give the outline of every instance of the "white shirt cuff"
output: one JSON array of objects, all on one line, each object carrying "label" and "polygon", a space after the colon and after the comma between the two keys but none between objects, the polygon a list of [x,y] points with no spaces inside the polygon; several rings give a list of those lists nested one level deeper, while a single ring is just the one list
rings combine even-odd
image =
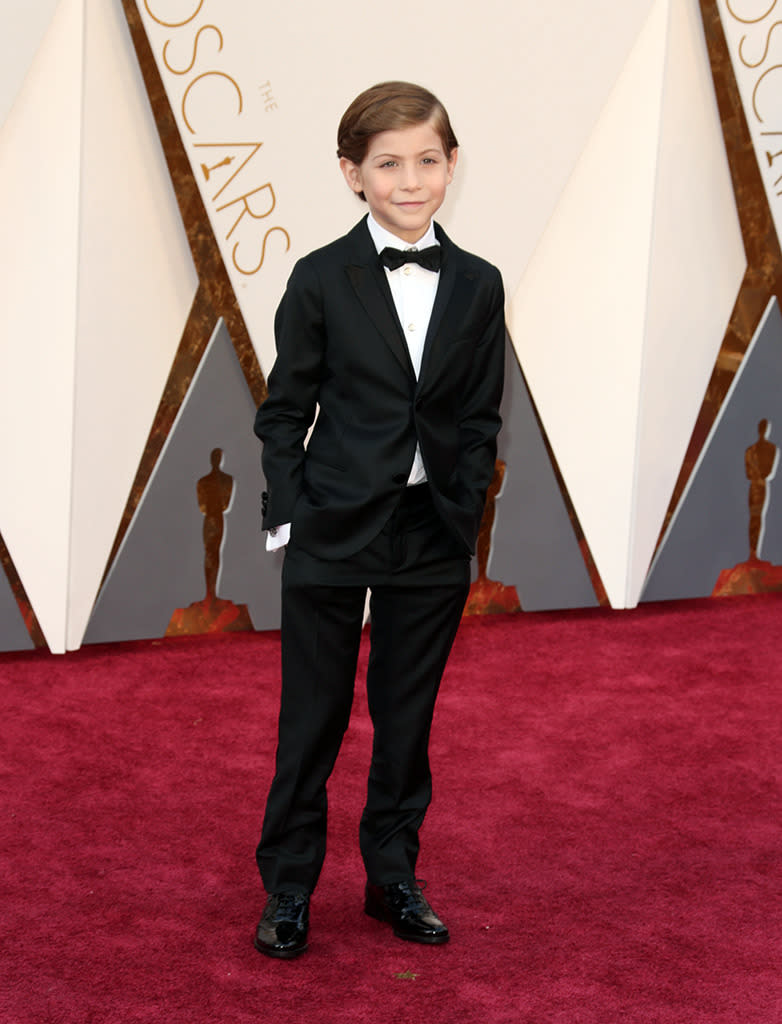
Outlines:
[{"label": "white shirt cuff", "polygon": [[267,531],[266,542],[266,550],[269,552],[277,550],[287,545],[290,538],[291,524],[287,523]]}]

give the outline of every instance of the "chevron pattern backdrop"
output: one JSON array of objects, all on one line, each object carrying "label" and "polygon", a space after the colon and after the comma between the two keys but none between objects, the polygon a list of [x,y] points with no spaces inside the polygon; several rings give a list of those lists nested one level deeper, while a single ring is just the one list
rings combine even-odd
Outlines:
[{"label": "chevron pattern backdrop", "polygon": [[272,316],[295,258],[350,228],[364,211],[341,181],[334,156],[336,124],[349,99],[371,82],[393,77],[419,80],[445,99],[462,145],[458,173],[440,218],[454,239],[500,266],[508,295],[508,382],[500,459],[486,514],[469,611],[608,605],[782,588],[782,495],[775,494],[777,447],[782,441],[782,262],[779,241],[782,218],[782,34],[776,0],[567,0],[555,5],[487,0],[476,14],[436,0],[422,6],[399,0],[391,24],[382,11],[310,0],[282,9],[236,0],[46,0],[24,7],[0,0],[5,19],[0,68],[0,650],[42,646],[59,653],[93,642],[220,629],[277,627],[279,559],[263,553],[258,514],[259,454],[250,426],[273,358]]}]

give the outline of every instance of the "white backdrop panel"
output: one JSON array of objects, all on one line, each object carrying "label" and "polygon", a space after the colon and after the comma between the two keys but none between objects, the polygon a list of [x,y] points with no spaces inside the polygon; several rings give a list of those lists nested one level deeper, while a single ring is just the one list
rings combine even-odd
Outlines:
[{"label": "white backdrop panel", "polygon": [[4,28],[0,36],[0,125],[4,122],[21,88],[25,77],[46,34],[59,2],[65,0],[36,0],[32,2],[20,0],[0,0],[0,14]]},{"label": "white backdrop panel", "polygon": [[64,650],[67,596],[73,428],[76,279],[78,217],[83,5],[81,0],[62,0],[15,104],[0,133],[0,221],[4,227],[0,235],[0,331],[2,362],[0,369],[0,477],[3,483],[0,522],[1,531],[51,649]]},{"label": "white backdrop panel", "polygon": [[583,529],[612,606],[623,607],[631,532],[638,401],[647,293],[649,242],[652,223],[655,167],[665,51],[667,4],[659,0],[647,21],[512,302],[510,330]]},{"label": "white backdrop panel", "polygon": [[671,4],[657,174],[638,435],[632,545],[626,602],[629,607],[637,604],[677,478],[725,332],[746,265],[744,250],[698,6],[695,0],[675,0]]},{"label": "white backdrop panel", "polygon": [[120,3],[107,5],[103,0],[87,0],[76,390],[68,648],[79,647],[114,539],[198,283],[172,186]]}]

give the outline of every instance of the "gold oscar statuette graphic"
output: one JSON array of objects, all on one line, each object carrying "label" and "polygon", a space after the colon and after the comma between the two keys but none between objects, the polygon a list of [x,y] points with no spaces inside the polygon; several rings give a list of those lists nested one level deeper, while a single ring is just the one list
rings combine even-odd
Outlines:
[{"label": "gold oscar statuette graphic", "polygon": [[225,514],[230,505],[234,484],[233,478],[221,469],[223,453],[221,448],[214,448],[211,454],[211,471],[197,482],[196,493],[199,507],[203,517],[204,572],[206,587],[205,597],[186,608],[176,609],[166,631],[166,636],[199,633],[248,630],[253,628],[246,605],[237,605],[216,595],[220,565],[221,549],[225,527]]},{"label": "gold oscar statuette graphic", "polygon": [[761,543],[763,522],[770,503],[769,481],[774,475],[780,450],[768,439],[769,421],[763,418],[758,425],[758,438],[745,451],[745,472],[748,483],[749,537],[749,559],[720,573],[711,596],[723,596],[759,593],[782,590],[782,566],[776,566],[759,558],[758,553]]},{"label": "gold oscar statuette graphic", "polygon": [[767,437],[768,421],[764,419],[758,423],[758,440],[745,451],[745,470],[749,485],[749,504],[750,514],[749,529],[750,561],[758,561],[758,549],[764,513],[767,504],[768,494],[767,480],[773,473],[776,464],[778,449]]}]

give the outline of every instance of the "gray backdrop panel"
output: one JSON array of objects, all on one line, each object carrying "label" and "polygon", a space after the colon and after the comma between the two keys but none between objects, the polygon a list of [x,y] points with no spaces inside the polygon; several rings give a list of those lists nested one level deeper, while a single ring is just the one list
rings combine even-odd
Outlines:
[{"label": "gray backdrop panel", "polygon": [[505,391],[502,406],[504,424],[498,447],[499,456],[507,465],[502,491],[497,500],[492,550],[488,568],[488,578],[515,586],[523,609],[528,611],[597,606],[598,602],[545,446],[526,384],[510,341],[507,346]]},{"label": "gray backdrop panel", "polygon": [[0,569],[0,651],[26,650],[34,647],[10,585],[1,567]]},{"label": "gray backdrop panel", "polygon": [[99,595],[85,635],[85,643],[161,637],[165,632],[173,612],[205,597],[203,523],[196,496],[197,481],[211,471],[210,454],[215,447],[223,449],[222,470],[234,478],[232,498],[225,516],[217,594],[220,598],[247,605],[255,629],[279,628],[281,554],[266,554],[260,525],[261,447],[252,430],[255,408],[225,325],[221,320],[215,331],[112,568]]},{"label": "gray backdrop panel", "polygon": [[[721,572],[749,559],[748,483],[744,464],[745,450],[758,439],[758,421],[769,420],[768,439],[778,446],[782,445],[782,320],[778,304],[773,300],[740,366],[729,393],[651,567],[642,595],[643,602],[709,596]],[[759,549],[759,558],[782,565],[782,494],[774,479],[768,481],[764,532]]]}]

